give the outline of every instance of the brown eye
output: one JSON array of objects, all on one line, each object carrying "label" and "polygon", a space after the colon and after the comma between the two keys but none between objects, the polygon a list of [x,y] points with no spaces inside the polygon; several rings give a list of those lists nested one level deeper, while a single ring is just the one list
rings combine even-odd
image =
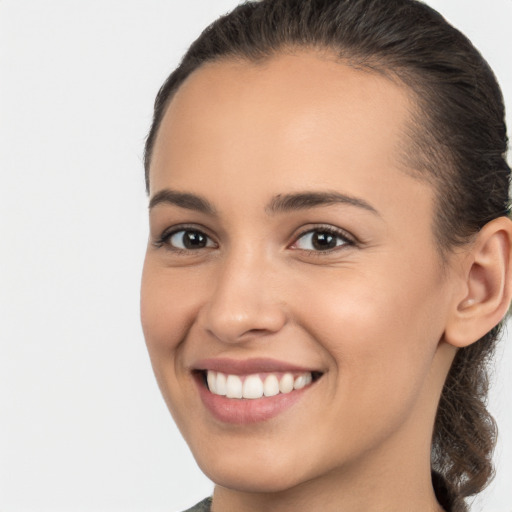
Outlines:
[{"label": "brown eye", "polygon": [[352,243],[352,242],[339,233],[333,232],[326,230],[319,229],[317,230],[311,230],[299,237],[292,247],[298,249],[310,251],[328,251]]},{"label": "brown eye", "polygon": [[213,241],[206,235],[200,231],[187,229],[188,230],[183,230],[177,231],[170,235],[167,242],[171,247],[182,250],[195,250],[210,247],[214,247]]}]

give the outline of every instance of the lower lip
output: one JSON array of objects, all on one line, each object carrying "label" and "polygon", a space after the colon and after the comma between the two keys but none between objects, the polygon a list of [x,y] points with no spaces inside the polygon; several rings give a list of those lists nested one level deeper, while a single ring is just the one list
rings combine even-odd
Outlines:
[{"label": "lower lip", "polygon": [[195,379],[203,403],[210,413],[218,420],[224,423],[239,424],[239,425],[263,422],[275,417],[288,409],[298,401],[311,386],[311,385],[299,390],[294,390],[288,393],[276,395],[272,397],[263,397],[259,399],[233,399],[211,393],[206,386],[201,375],[197,375]]}]

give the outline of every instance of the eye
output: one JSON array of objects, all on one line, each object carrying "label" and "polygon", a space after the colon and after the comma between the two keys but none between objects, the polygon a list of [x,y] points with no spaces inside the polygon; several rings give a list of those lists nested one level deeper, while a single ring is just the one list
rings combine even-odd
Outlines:
[{"label": "eye", "polygon": [[342,246],[355,244],[345,234],[333,229],[319,228],[308,231],[300,236],[290,248],[308,251],[330,251]]},{"label": "eye", "polygon": [[183,250],[196,250],[211,247],[215,247],[215,243],[207,235],[200,231],[192,229],[182,229],[178,231],[175,231],[166,236],[162,237],[162,242],[170,246],[174,249]]}]

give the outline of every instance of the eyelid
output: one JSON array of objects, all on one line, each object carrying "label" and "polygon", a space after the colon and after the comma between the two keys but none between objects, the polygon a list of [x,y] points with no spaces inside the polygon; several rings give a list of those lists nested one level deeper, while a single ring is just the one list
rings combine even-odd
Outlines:
[{"label": "eyelid", "polygon": [[[293,242],[288,247],[294,250],[298,250],[311,253],[320,254],[320,255],[334,252],[348,246],[356,246],[359,244],[359,240],[353,235],[344,229],[327,224],[319,224],[317,225],[312,225],[302,228],[293,238]],[[295,248],[293,247],[300,239],[306,235],[315,232],[326,232],[346,242],[331,249],[322,250],[318,250]]]},{"label": "eyelid", "polygon": [[[293,242],[287,246],[290,249],[318,255],[328,254],[347,247],[359,246],[360,242],[354,235],[344,229],[328,224],[310,224],[301,228],[297,234],[293,235]],[[213,243],[214,247],[218,247],[218,243],[215,238],[205,226],[198,224],[177,224],[166,228],[161,233],[152,243],[158,248],[165,246],[170,250],[177,253],[181,252],[188,253],[198,251],[201,249],[183,249],[170,245],[169,240],[173,235],[182,231],[194,231],[199,232],[205,236]],[[344,243],[333,248],[324,250],[316,250],[304,249],[293,247],[301,238],[310,233],[316,232],[326,232],[343,240]],[[211,246],[207,246],[202,249],[212,248]]]},{"label": "eyelid", "polygon": [[[182,231],[192,231],[199,232],[212,241],[215,246],[218,246],[217,242],[209,232],[209,230],[203,226],[198,224],[179,224],[165,228],[152,243],[158,248],[165,246],[174,252],[184,252],[188,253],[196,251],[191,249],[182,249],[171,245],[169,241],[172,236]],[[211,248],[207,246],[203,249]]]}]

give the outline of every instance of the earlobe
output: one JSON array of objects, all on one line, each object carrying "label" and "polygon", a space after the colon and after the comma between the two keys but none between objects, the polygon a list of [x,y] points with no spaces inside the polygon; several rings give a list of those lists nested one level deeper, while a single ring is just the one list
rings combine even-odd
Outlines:
[{"label": "earlobe", "polygon": [[512,293],[512,221],[505,217],[500,217],[486,224],[478,234],[468,250],[464,261],[462,277],[463,281],[461,296],[455,297],[452,311],[445,332],[445,342],[460,348],[472,344],[483,336],[502,320],[508,309]]}]

